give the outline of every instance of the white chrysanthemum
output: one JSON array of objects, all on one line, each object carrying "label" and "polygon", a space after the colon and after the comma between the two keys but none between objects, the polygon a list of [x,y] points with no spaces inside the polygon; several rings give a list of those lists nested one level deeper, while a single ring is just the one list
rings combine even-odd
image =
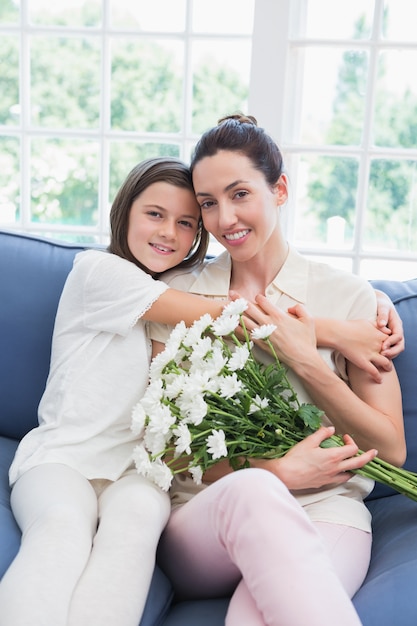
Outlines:
[{"label": "white chrysanthemum", "polygon": [[164,435],[168,433],[171,427],[175,424],[176,420],[175,416],[172,413],[169,406],[160,404],[155,409],[150,416],[149,423],[146,430],[150,432],[160,432],[164,434]]},{"label": "white chrysanthemum", "polygon": [[149,378],[151,382],[156,381],[160,379],[163,371],[167,364],[175,358],[177,354],[176,350],[171,350],[165,349],[154,357],[151,362],[149,372]]},{"label": "white chrysanthemum", "polygon": [[180,423],[177,427],[173,429],[173,434],[177,438],[175,442],[175,457],[179,456],[185,452],[189,455],[191,454],[191,449],[190,447],[192,439],[191,438],[191,434],[186,423]]},{"label": "white chrysanthemum", "polygon": [[202,468],[199,466],[192,466],[188,468],[188,470],[191,475],[194,482],[198,485],[202,484],[202,479],[203,473]]},{"label": "white chrysanthemum", "polygon": [[250,415],[251,414],[256,412],[264,408],[268,407],[269,403],[269,402],[268,398],[262,398],[257,394],[253,400],[248,411]]},{"label": "white chrysanthemum", "polygon": [[165,451],[167,444],[167,435],[165,435],[161,432],[151,431],[146,428],[144,436],[144,443],[146,448],[152,456],[156,456],[161,455]]},{"label": "white chrysanthemum", "polygon": [[213,320],[210,314],[204,314],[200,319],[196,320],[193,324],[188,330],[186,335],[183,340],[183,344],[188,347],[192,347],[201,337],[204,332],[211,324]]},{"label": "white chrysanthemum", "polygon": [[220,378],[220,395],[225,398],[230,398],[239,392],[242,388],[242,383],[237,377],[234,372],[232,375]]},{"label": "white chrysanthemum", "polygon": [[202,396],[207,392],[217,393],[219,386],[219,379],[216,375],[217,373],[212,372],[209,361],[207,365],[204,365],[204,369],[195,367],[190,368],[189,375],[184,379],[182,389],[182,398],[185,402],[189,400],[193,402],[197,396],[202,395]]},{"label": "white chrysanthemum", "polygon": [[240,319],[238,315],[229,315],[231,316],[220,317],[215,320],[212,325],[212,332],[217,336],[221,337],[230,335],[236,328],[239,324]]},{"label": "white chrysanthemum", "polygon": [[212,429],[212,434],[207,437],[207,450],[214,460],[218,459],[222,457],[227,457],[227,449],[225,441],[225,434],[223,430],[218,430]]},{"label": "white chrysanthemum", "polygon": [[227,366],[230,371],[242,370],[245,366],[250,354],[249,350],[246,344],[236,347],[232,355],[228,361]]},{"label": "white chrysanthemum", "polygon": [[161,379],[153,380],[147,387],[143,396],[139,402],[142,406],[148,415],[152,413],[156,409],[160,406],[161,400],[164,394],[163,384]]},{"label": "white chrysanthemum", "polygon": [[133,451],[133,460],[135,463],[138,473],[144,477],[148,477],[151,467],[151,462],[148,453],[143,444],[140,444],[135,447]]},{"label": "white chrysanthemum", "polygon": [[212,341],[210,337],[200,337],[193,345],[191,354],[189,355],[189,359],[191,363],[199,363],[201,366],[204,358],[212,349]]},{"label": "white chrysanthemum", "polygon": [[185,398],[181,397],[176,400],[176,406],[178,407],[185,422],[197,426],[199,425],[207,414],[207,405],[204,399],[201,395],[196,395],[198,396]]},{"label": "white chrysanthemum", "polygon": [[256,329],[251,330],[251,337],[254,339],[267,339],[274,331],[277,327],[276,325],[272,324],[265,324]]},{"label": "white chrysanthemum", "polygon": [[184,321],[181,321],[175,326],[170,335],[165,345],[165,349],[172,350],[176,352],[180,349],[181,344],[188,331],[187,327]]},{"label": "white chrysanthemum", "polygon": [[239,298],[239,299],[231,302],[226,305],[222,312],[222,316],[235,315],[240,315],[246,310],[248,306],[248,302],[243,298]]},{"label": "white chrysanthemum", "polygon": [[194,360],[189,369],[190,376],[194,376],[203,375],[204,379],[204,385],[201,390],[209,390],[214,391],[218,389],[218,386],[215,380],[227,363],[227,358],[223,353],[222,346],[217,344],[218,340],[212,343],[212,348],[210,352],[204,359],[198,360],[199,359]]},{"label": "white chrysanthemum", "polygon": [[164,491],[168,491],[171,485],[172,481],[173,475],[169,467],[163,462],[159,459],[155,460],[157,461],[152,462],[149,475],[152,481],[157,485]]},{"label": "white chrysanthemum", "polygon": [[145,424],[146,417],[146,413],[142,405],[139,403],[133,407],[132,414],[131,429],[134,435],[139,437],[143,436]]},{"label": "white chrysanthemum", "polygon": [[166,378],[166,382],[165,397],[171,400],[178,397],[182,393],[184,385],[186,384],[187,378],[186,374],[182,371],[181,373],[173,374]]},{"label": "white chrysanthemum", "polygon": [[169,407],[165,405],[158,405],[149,416],[149,422],[145,430],[144,439],[146,447],[153,456],[161,454],[165,449],[172,436],[171,427],[175,424],[176,420]]}]

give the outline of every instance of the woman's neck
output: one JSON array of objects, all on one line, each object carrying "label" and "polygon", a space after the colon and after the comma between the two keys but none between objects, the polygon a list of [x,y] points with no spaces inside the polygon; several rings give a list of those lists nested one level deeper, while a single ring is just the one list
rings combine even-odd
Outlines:
[{"label": "woman's neck", "polygon": [[265,249],[262,253],[247,261],[240,262],[232,259],[232,268],[230,285],[230,289],[237,292],[243,297],[252,301],[257,294],[264,294],[268,286],[275,278],[281,269],[287,257],[288,251],[288,246],[287,242],[283,241],[281,246],[275,247],[273,255],[269,249]]}]

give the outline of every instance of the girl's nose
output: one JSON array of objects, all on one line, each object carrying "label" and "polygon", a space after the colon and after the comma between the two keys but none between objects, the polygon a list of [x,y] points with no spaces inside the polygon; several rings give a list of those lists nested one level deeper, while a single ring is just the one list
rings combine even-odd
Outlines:
[{"label": "girl's nose", "polygon": [[176,227],[175,223],[168,220],[164,220],[164,222],[160,225],[159,230],[159,235],[167,239],[174,239],[176,234]]}]

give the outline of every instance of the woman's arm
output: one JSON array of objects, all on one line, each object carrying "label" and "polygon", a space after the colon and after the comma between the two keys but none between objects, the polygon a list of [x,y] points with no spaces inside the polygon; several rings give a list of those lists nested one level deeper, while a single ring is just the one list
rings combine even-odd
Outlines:
[{"label": "woman's arm", "polygon": [[299,376],[314,403],[323,410],[334,425],[338,434],[350,434],[362,450],[378,449],[380,457],[396,465],[402,465],[405,459],[406,450],[403,423],[401,393],[395,370],[381,372],[382,382],[378,384],[360,368],[348,362],[349,386],[335,374],[323,360],[317,350],[314,329],[314,322],[301,305],[294,306],[288,314],[276,308],[263,296],[258,296],[256,300],[257,306],[250,304],[247,313],[257,324],[276,324],[276,329],[270,337],[279,358]]}]

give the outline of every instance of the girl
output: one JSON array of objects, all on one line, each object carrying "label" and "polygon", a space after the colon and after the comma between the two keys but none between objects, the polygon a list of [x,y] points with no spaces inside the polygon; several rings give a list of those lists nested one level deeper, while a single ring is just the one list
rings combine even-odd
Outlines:
[{"label": "girl", "polygon": [[[302,258],[285,240],[280,226],[280,208],[287,200],[287,183],[280,150],[253,118],[232,115],[205,133],[197,144],[191,166],[195,191],[201,208],[204,226],[227,250],[192,273],[176,275],[170,284],[197,294],[224,299],[232,290],[250,301],[248,326],[273,322],[278,328],[271,337],[280,358],[289,367],[290,375],[301,401],[312,401],[327,413],[322,428],[299,444],[281,459],[252,461],[251,468],[232,473],[224,461],[206,473],[201,489],[186,474],[173,479],[172,498],[174,509],[160,542],[160,563],[170,577],[180,598],[232,596],[226,621],[227,626],[359,626],[360,621],[350,600],[363,581],[369,563],[371,544],[370,515],[362,500],[372,490],[372,482],[358,475],[352,477],[351,470],[359,468],[377,455],[401,466],[406,456],[400,389],[394,369],[380,372],[380,384],[339,354],[317,348],[314,327],[304,307],[314,316],[328,317],[328,310],[336,320],[376,319],[375,295],[366,280]],[[355,440],[344,434],[345,447],[325,450],[319,445],[336,430],[339,434],[353,433]],[[162,340],[165,336],[154,328],[152,337]],[[356,458],[357,443],[367,452]]]},{"label": "girl", "polygon": [[20,551],[0,584],[0,626],[115,626],[138,626],[153,572],[157,542],[169,515],[168,496],[140,478],[132,466],[132,451],[135,442],[130,428],[132,408],[141,396],[148,379],[150,348],[145,332],[145,320],[190,323],[211,308],[215,317],[221,312],[221,304],[186,294],[180,295],[155,277],[173,266],[190,267],[204,258],[207,247],[207,234],[202,227],[199,207],[194,196],[189,169],[181,161],[170,158],[154,158],[141,163],[131,171],[116,197],[111,210],[111,241],[108,252],[91,250],[78,254],[64,288],[56,317],[49,377],[39,408],[39,425],[22,440],[10,469],[11,501],[14,514],[23,534]]}]

